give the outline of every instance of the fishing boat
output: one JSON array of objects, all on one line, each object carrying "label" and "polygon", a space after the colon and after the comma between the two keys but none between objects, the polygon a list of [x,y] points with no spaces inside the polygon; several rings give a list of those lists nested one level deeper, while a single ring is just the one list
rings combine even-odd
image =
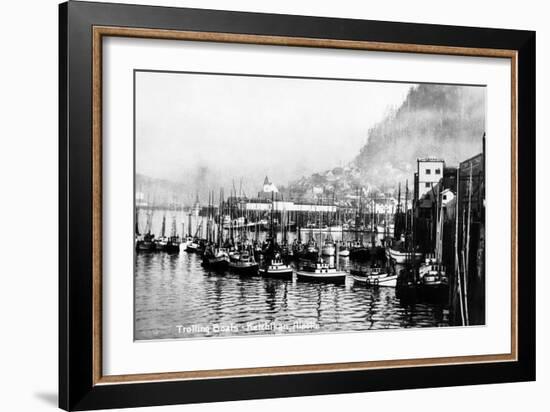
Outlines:
[{"label": "fishing boat", "polygon": [[310,239],[306,245],[298,243],[294,245],[293,250],[293,256],[299,259],[314,260],[318,258],[319,250],[314,240]]},{"label": "fishing boat", "polygon": [[252,255],[247,250],[243,250],[238,252],[230,254],[229,265],[228,263],[229,269],[239,274],[257,275],[259,266]]},{"label": "fishing boat", "polygon": [[406,264],[406,266],[399,270],[397,279],[396,288],[396,297],[403,302],[411,303],[416,302],[417,298],[417,271],[411,264]]},{"label": "fishing boat", "polygon": [[193,242],[193,237],[191,236],[186,236],[186,237],[182,239],[181,245],[183,248],[183,250],[186,250],[187,246]]},{"label": "fishing boat", "polygon": [[411,252],[390,247],[386,248],[386,255],[388,259],[392,259],[395,263],[399,264],[403,264],[409,261],[421,262],[422,257],[422,253],[418,252]]},{"label": "fishing boat", "polygon": [[372,268],[360,269],[354,269],[350,270],[350,274],[351,274],[354,281],[360,284],[365,284],[366,286],[381,287],[391,287],[395,288],[397,283],[397,275],[389,273],[385,269],[378,267],[370,267]]},{"label": "fishing boat", "polygon": [[[203,254],[206,247],[206,240],[200,237],[203,231],[203,220],[197,225],[194,236],[193,236],[192,240],[188,242],[186,248],[185,247],[186,252],[193,253]],[[188,226],[191,228],[191,225]],[[198,200],[198,195],[197,198]]]},{"label": "fishing boat", "polygon": [[292,251],[292,255],[294,259],[298,258],[304,258],[305,256],[305,246],[301,241],[295,240],[294,241],[291,246]]},{"label": "fishing boat", "polygon": [[[162,249],[168,253],[179,253],[180,249],[181,239],[177,234],[176,214],[174,209],[172,216],[171,223],[170,236],[163,238],[163,245]],[[165,218],[163,217],[162,232],[164,236],[165,224]]]},{"label": "fishing boat", "polygon": [[136,230],[137,236],[135,244],[137,251],[155,251],[155,236],[152,232],[152,227],[153,209],[149,209],[146,214],[146,227],[143,235],[139,235],[138,224],[137,224],[138,220],[136,217]]},{"label": "fishing boat", "polygon": [[154,249],[158,251],[164,251],[168,243],[168,239],[166,236],[162,236],[154,240]]},{"label": "fishing boat", "polygon": [[370,252],[368,248],[364,246],[361,242],[357,241],[356,241],[354,242],[353,242],[350,248],[349,255],[351,259],[358,260],[368,260],[370,257]]},{"label": "fishing boat", "polygon": [[229,254],[224,248],[220,248],[211,246],[207,246],[203,255],[203,266],[205,266],[215,270],[222,270],[226,269],[229,265]]},{"label": "fishing boat", "polygon": [[158,251],[164,251],[168,242],[168,238],[165,236],[166,228],[166,215],[163,215],[161,230],[161,234],[159,238],[155,239],[154,244],[155,242],[155,246],[154,249]]},{"label": "fishing boat", "polygon": [[146,234],[138,236],[136,242],[136,250],[139,251],[151,251],[155,250],[155,238],[154,234],[148,233],[146,233]]},{"label": "fishing boat", "polygon": [[434,259],[428,258],[425,262],[421,264],[418,270],[419,276],[419,282],[421,287],[426,291],[426,289],[444,291],[448,289],[448,278],[446,274],[446,270],[445,266],[438,262]]},{"label": "fishing boat", "polygon": [[201,253],[205,250],[201,247],[201,241],[197,238],[193,238],[187,245],[185,250],[189,253]]},{"label": "fishing boat", "polygon": [[349,247],[345,245],[341,245],[340,247],[339,245],[339,256],[344,257],[349,257],[350,255],[350,251]]},{"label": "fishing boat", "polygon": [[281,258],[286,261],[293,259],[294,255],[294,251],[292,246],[287,243],[286,243],[280,246],[280,248]]},{"label": "fishing boat", "polygon": [[180,249],[180,245],[181,241],[179,236],[170,236],[167,240],[164,250],[168,253],[179,253]]},{"label": "fishing boat", "polygon": [[297,272],[297,278],[301,280],[322,282],[337,283],[345,283],[346,275],[345,271],[338,270],[334,267],[332,267],[320,259],[315,262],[305,262],[301,268]]},{"label": "fishing boat", "polygon": [[331,238],[326,238],[321,250],[323,256],[334,256],[336,248],[334,243]]},{"label": "fishing boat", "polygon": [[280,253],[276,253],[272,258],[266,260],[266,264],[259,268],[260,275],[267,277],[274,277],[288,279],[292,279],[293,274],[293,270],[291,266],[284,263],[282,260]]}]

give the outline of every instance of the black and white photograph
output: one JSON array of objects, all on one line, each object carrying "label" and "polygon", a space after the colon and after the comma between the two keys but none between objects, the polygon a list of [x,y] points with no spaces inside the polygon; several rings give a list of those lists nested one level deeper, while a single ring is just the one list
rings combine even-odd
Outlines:
[{"label": "black and white photograph", "polygon": [[361,331],[387,329],[462,327],[485,324],[485,145],[486,88],[482,85],[388,82],[381,80],[266,76],[262,75],[134,70],[135,203],[134,264],[134,340],[179,339]]},{"label": "black and white photograph", "polygon": [[550,148],[550,133],[550,27],[544,2],[507,3],[496,9],[493,3],[467,0],[450,7],[434,0],[412,2],[201,0],[32,0],[2,5],[3,63],[0,67],[4,105],[0,146],[2,185],[2,360],[0,410],[12,412],[104,411],[261,412],[301,411],[328,412],[378,410],[417,412],[521,411],[529,404],[548,404],[550,321],[550,300],[543,295],[550,287],[545,251],[549,247],[550,219],[544,217],[549,204]]}]

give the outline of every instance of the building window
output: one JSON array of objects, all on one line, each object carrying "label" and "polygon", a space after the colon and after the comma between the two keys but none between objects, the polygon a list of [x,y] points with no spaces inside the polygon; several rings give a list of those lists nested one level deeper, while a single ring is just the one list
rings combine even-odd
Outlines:
[{"label": "building window", "polygon": [[435,174],[439,175],[441,173],[440,169],[435,169]]},{"label": "building window", "polygon": [[426,173],[427,175],[431,174],[431,170],[430,169],[426,169]]},{"label": "building window", "polygon": [[447,195],[443,195],[443,200],[447,200]]},{"label": "building window", "polygon": [[427,188],[431,187],[431,185],[428,181],[427,183],[426,181],[425,186]]}]

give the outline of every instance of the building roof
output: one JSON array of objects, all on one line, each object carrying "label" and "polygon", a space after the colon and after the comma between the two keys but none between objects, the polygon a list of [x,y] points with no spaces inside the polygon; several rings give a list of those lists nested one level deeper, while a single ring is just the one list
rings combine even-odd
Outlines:
[{"label": "building roof", "polygon": [[420,162],[443,162],[444,164],[444,160],[439,158],[433,157],[427,157],[425,158],[418,158],[417,161]]}]

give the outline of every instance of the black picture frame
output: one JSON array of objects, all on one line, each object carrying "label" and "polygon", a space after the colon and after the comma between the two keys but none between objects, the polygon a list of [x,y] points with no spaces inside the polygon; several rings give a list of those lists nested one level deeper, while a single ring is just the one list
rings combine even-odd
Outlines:
[{"label": "black picture frame", "polygon": [[[535,380],[535,67],[535,32],[512,30],[281,15],[70,1],[59,5],[59,406],[66,410],[83,410],[314,395],[525,381]],[[163,381],[96,385],[93,378],[93,279],[92,274],[93,246],[92,203],[93,195],[92,168],[92,29],[96,25],[205,32],[212,32],[442,46],[513,50],[517,52],[517,174],[518,178],[517,219],[518,266],[517,313],[517,361],[346,371],[302,373],[209,379]]]}]

